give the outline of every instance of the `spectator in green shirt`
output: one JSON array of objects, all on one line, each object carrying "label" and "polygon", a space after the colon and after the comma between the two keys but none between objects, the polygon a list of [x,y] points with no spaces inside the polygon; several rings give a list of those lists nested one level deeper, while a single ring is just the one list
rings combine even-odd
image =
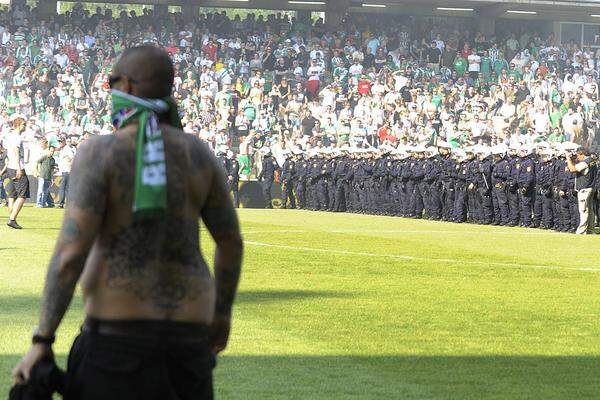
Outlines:
[{"label": "spectator in green shirt", "polygon": [[565,132],[562,132],[560,128],[555,128],[551,131],[553,132],[548,136],[547,141],[551,143],[554,142],[561,143],[566,141],[566,137],[564,133]]}]

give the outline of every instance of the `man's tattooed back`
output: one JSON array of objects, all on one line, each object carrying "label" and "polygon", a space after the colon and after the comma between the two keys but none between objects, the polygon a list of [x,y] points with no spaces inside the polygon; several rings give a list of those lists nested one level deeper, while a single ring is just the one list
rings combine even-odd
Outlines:
[{"label": "man's tattooed back", "polygon": [[[235,213],[221,212],[220,207],[228,208],[227,194],[218,182],[221,172],[210,151],[199,139],[165,126],[163,131],[167,169],[167,211],[163,217],[134,223],[132,215],[134,196],[135,158],[135,137],[128,127],[112,136],[92,139],[89,145],[93,147],[94,160],[89,173],[78,184],[72,201],[80,207],[104,213],[104,222],[91,253],[82,281],[88,314],[104,318],[150,318],[194,320],[210,320],[215,304],[214,286],[208,267],[200,252],[198,217],[205,214],[213,234],[237,228]],[[220,216],[216,221],[210,219],[212,214]]]}]

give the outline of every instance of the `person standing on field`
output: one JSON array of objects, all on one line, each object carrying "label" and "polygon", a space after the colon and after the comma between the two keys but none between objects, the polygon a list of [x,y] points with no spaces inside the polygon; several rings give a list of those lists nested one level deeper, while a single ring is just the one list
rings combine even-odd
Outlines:
[{"label": "person standing on field", "polygon": [[[56,332],[71,302],[77,283],[81,283],[86,317],[68,358],[65,400],[135,399],[154,400],[213,399],[212,370],[215,366],[215,356],[226,348],[230,331],[232,310],[241,269],[243,246],[237,217],[228,193],[225,172],[208,147],[197,136],[183,133],[176,105],[171,96],[175,71],[168,53],[154,46],[140,46],[125,50],[113,69],[109,81],[112,92],[114,134],[91,137],[79,147],[70,176],[69,203],[49,266],[41,305],[39,323],[33,336],[31,348],[12,371],[17,385],[27,383],[34,365],[53,356],[52,347]],[[216,242],[213,279],[199,247],[199,216]]]},{"label": "person standing on field", "polygon": [[567,156],[567,166],[570,172],[575,173],[575,189],[577,196],[579,215],[579,225],[576,230],[576,234],[586,234],[591,233],[594,227],[594,219],[593,192],[597,170],[597,164],[590,158],[590,154],[588,150],[580,148],[574,157]]},{"label": "person standing on field", "polygon": [[77,142],[75,138],[72,138],[68,144],[64,138],[59,138],[60,152],[58,158],[58,171],[61,178],[59,189],[59,199],[56,208],[64,208],[69,187],[69,178],[72,165],[75,155]]},{"label": "person standing on field", "polygon": [[7,225],[14,229],[23,229],[17,222],[17,218],[25,202],[30,196],[29,181],[25,171],[23,142],[21,136],[25,129],[25,116],[21,114],[16,113],[10,116],[11,129],[5,140],[5,146],[7,150],[7,162],[5,176],[5,189],[9,202],[9,219]]}]

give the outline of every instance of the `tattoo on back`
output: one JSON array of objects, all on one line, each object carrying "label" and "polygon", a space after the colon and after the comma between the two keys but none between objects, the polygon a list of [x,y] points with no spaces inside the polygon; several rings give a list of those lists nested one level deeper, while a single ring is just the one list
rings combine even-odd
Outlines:
[{"label": "tattoo on back", "polygon": [[108,267],[108,287],[130,291],[140,300],[149,301],[158,309],[167,310],[177,309],[185,300],[194,300],[210,288],[211,282],[210,272],[199,252],[199,236],[198,223],[193,220],[172,216],[161,221],[137,222],[110,236],[109,241],[105,247]]},{"label": "tattoo on back", "polygon": [[114,141],[114,137],[110,136],[104,136],[106,137],[90,139],[90,143],[86,143],[84,149],[79,151],[71,173],[68,198],[70,205],[85,211],[89,211],[98,214],[102,214],[105,210],[108,187],[107,183],[104,178],[104,166],[103,147]]}]

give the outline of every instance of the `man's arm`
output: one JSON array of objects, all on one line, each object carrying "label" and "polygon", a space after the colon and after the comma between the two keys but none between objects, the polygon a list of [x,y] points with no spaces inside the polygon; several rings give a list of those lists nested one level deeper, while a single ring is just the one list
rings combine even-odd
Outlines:
[{"label": "man's arm", "polygon": [[241,268],[243,249],[243,244],[237,217],[226,186],[225,174],[222,167],[217,163],[215,159],[211,157],[215,172],[206,203],[201,212],[201,216],[203,221],[216,243],[214,266],[216,294],[215,317],[213,323],[212,342],[213,350],[217,353],[225,349],[229,334],[232,307],[236,294]]},{"label": "man's arm", "polygon": [[[65,214],[61,230],[49,265],[41,304],[39,325],[36,333],[46,338],[53,337],[71,301],[78,280],[82,272],[89,252],[101,225],[106,206],[107,186],[105,178],[101,144],[106,140],[93,138],[82,145],[75,159],[72,170],[69,197],[69,206]],[[51,352],[50,347],[43,345],[34,345],[13,371],[13,376],[16,382],[26,381],[34,364]]]},{"label": "man's arm", "polygon": [[89,252],[99,230],[106,206],[107,184],[104,174],[102,151],[99,145],[100,140],[92,139],[82,145],[74,161],[71,176],[69,199],[70,204],[65,214],[61,231],[49,266],[43,298],[40,317],[39,333],[44,336],[49,336],[53,335],[69,305],[77,282],[82,271]]},{"label": "man's arm", "polygon": [[569,171],[573,173],[581,172],[587,168],[588,168],[588,164],[584,162],[581,162],[577,164],[574,163],[572,158],[567,156],[566,158],[567,160],[567,166]]}]

